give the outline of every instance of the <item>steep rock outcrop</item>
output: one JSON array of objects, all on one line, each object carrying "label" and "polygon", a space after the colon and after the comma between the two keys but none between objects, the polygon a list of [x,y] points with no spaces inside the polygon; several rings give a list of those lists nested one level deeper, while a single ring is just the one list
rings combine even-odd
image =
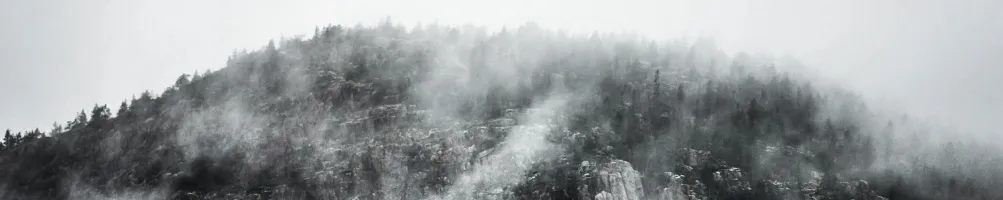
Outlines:
[{"label": "steep rock outcrop", "polygon": [[596,180],[597,184],[595,189],[600,192],[595,195],[595,200],[641,200],[644,194],[641,182],[641,176],[628,162],[621,160],[613,160],[611,162],[599,165],[596,171]]}]

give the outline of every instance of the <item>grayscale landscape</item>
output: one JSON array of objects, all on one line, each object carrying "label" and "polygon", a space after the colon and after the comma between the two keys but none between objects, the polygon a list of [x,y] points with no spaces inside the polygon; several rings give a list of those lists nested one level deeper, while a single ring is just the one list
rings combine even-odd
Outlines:
[{"label": "grayscale landscape", "polygon": [[855,1],[828,2],[715,0],[711,1],[404,1],[116,1],[94,2],[14,0],[0,3],[0,128],[6,129],[0,147],[0,199],[330,199],[363,200],[569,199],[580,200],[811,199],[1003,199],[1003,151],[998,126],[1003,114],[1003,21],[996,1]]}]

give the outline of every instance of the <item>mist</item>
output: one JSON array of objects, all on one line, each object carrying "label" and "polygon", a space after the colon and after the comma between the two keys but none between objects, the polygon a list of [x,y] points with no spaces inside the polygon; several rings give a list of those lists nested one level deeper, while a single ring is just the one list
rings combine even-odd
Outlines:
[{"label": "mist", "polygon": [[[204,169],[236,172],[223,179],[249,181],[240,188],[259,183],[284,184],[274,196],[284,198],[371,196],[392,199],[517,199],[538,178],[572,165],[582,171],[640,175],[617,177],[588,177],[578,181],[601,180],[575,189],[589,198],[630,192],[605,190],[613,184],[644,186],[647,196],[689,193],[653,179],[666,171],[683,175],[687,188],[693,176],[677,171],[679,155],[693,161],[702,154],[728,161],[728,165],[704,169],[716,173],[716,183],[730,183],[747,178],[822,184],[837,174],[842,181],[867,180],[877,187],[892,187],[883,176],[905,177],[917,188],[934,188],[939,179],[916,175],[930,167],[943,170],[944,177],[963,177],[980,183],[999,183],[998,176],[978,177],[998,171],[1000,147],[988,141],[1002,140],[995,123],[1003,118],[1003,92],[995,88],[1003,78],[1003,61],[996,58],[1003,49],[1003,22],[995,10],[1003,5],[995,1],[851,1],[829,2],[719,0],[715,1],[546,1],[444,1],[422,2],[368,1],[216,2],[160,2],[110,1],[100,5],[71,2],[0,2],[0,25],[13,28],[0,34],[0,64],[7,72],[0,76],[0,95],[7,97],[0,104],[0,126],[18,131],[60,124],[76,115],[79,108],[122,102],[126,112],[112,108],[109,113],[143,113],[136,119],[115,115],[114,123],[131,125],[103,130],[110,134],[93,140],[102,144],[97,162],[130,163],[115,156],[149,155],[186,164],[165,167],[164,179],[179,181],[143,188],[104,190],[85,178],[61,183],[73,198],[169,198],[171,189],[186,190]],[[788,127],[785,115],[780,127],[743,125],[727,114],[774,106],[788,98],[806,102],[813,116],[802,124],[817,124],[821,133],[845,131],[865,137],[834,137],[786,147],[791,132],[815,132]],[[759,134],[739,149],[716,148],[717,133],[747,131]],[[302,180],[251,176],[272,170],[343,178]],[[671,109],[658,107],[662,90],[680,96]],[[834,158],[834,164],[788,156],[789,151],[813,158],[817,153]],[[786,175],[768,169],[781,162],[795,163]],[[622,107],[611,106],[605,96],[624,96]],[[148,140],[131,133],[168,132]],[[343,180],[358,184],[349,188],[321,189],[309,187],[344,186]],[[84,122],[69,121],[64,132],[87,132],[70,126]],[[645,124],[644,120],[666,121],[668,128]],[[65,135],[55,141],[92,141]],[[729,194],[741,194],[742,186],[729,185]],[[868,160],[866,165],[841,163],[847,160]],[[874,150],[874,159],[859,153]],[[717,102],[726,96],[733,105]],[[238,169],[222,169],[224,165],[242,166]],[[973,163],[973,167],[961,167],[956,163]],[[415,188],[430,182],[431,188]]]},{"label": "mist", "polygon": [[[0,90],[7,99],[2,110],[23,115],[3,115],[0,125],[17,129],[49,126],[53,118],[69,118],[75,109],[96,104],[110,104],[144,90],[154,90],[173,83],[176,74],[220,68],[221,63],[232,50],[257,48],[261,41],[282,36],[306,35],[317,25],[335,24],[374,23],[388,16],[406,25],[436,22],[450,24],[474,23],[497,30],[503,26],[514,26],[533,21],[546,27],[580,32],[603,31],[628,31],[663,39],[711,37],[726,51],[769,54],[777,57],[792,56],[829,78],[853,87],[874,101],[927,118],[933,118],[963,130],[989,136],[1003,108],[999,90],[995,90],[1003,63],[994,57],[1003,47],[1003,41],[993,36],[1003,33],[1003,25],[993,8],[1001,7],[998,1],[982,0],[958,2],[929,0],[915,1],[847,1],[831,2],[718,0],[714,1],[594,1],[496,2],[436,1],[419,3],[386,1],[349,2],[340,1],[240,2],[219,1],[210,3],[189,1],[155,2],[133,1],[110,1],[101,4],[55,1],[4,1],[1,24],[12,28],[3,33],[2,64],[7,72],[0,79],[7,83]],[[171,12],[184,9],[188,14],[178,17]]]}]

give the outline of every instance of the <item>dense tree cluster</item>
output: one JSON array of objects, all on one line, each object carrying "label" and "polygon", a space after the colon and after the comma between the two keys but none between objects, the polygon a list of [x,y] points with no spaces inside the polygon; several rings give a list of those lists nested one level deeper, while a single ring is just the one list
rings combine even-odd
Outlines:
[{"label": "dense tree cluster", "polygon": [[[931,164],[918,173],[910,169],[873,170],[889,154],[881,147],[882,133],[873,131],[867,109],[851,95],[814,86],[800,76],[776,69],[774,62],[742,54],[730,59],[708,42],[657,42],[634,36],[595,33],[587,36],[545,30],[532,24],[491,34],[482,28],[417,25],[408,29],[388,22],[371,27],[319,27],[313,37],[286,39],[252,52],[235,52],[221,70],[183,75],[159,96],[148,92],[121,103],[115,114],[102,104],[45,134],[36,130],[22,134],[5,133],[0,160],[1,197],[8,198],[51,199],[102,197],[194,199],[243,199],[266,198],[316,199],[430,199],[450,197],[536,199],[586,199],[604,192],[594,171],[622,159],[639,172],[646,197],[654,198],[669,182],[665,174],[675,174],[683,184],[706,187],[685,195],[717,199],[779,198],[769,191],[779,183],[795,184],[790,195],[842,199],[850,181],[866,180],[873,184],[866,188],[886,197],[937,198],[948,196],[977,199],[997,197],[986,184]],[[555,96],[568,99],[556,122],[544,122],[547,146],[559,149],[555,155],[535,158],[527,171],[509,175],[521,180],[498,191],[485,184],[470,185],[475,191],[452,196],[474,167],[493,155],[503,155],[514,133],[542,123],[523,116]],[[930,186],[944,189],[928,194]]]}]

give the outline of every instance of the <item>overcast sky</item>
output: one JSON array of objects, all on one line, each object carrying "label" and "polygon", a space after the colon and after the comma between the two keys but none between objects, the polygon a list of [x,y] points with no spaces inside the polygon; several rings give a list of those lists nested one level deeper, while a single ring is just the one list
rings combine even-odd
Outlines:
[{"label": "overcast sky", "polygon": [[522,0],[488,1],[462,0],[398,0],[332,1],[298,0],[269,1],[253,0],[177,0],[169,1],[147,0],[0,0],[0,120],[0,128],[23,129],[38,127],[48,131],[53,121],[64,123],[82,109],[89,109],[95,104],[107,104],[114,109],[122,101],[145,90],[159,91],[168,86],[182,73],[220,68],[235,49],[253,49],[264,45],[270,39],[311,33],[316,25],[372,23],[388,16],[407,25],[436,21],[446,24],[470,23],[494,27],[534,21],[546,27],[589,32],[595,29],[610,31],[634,31],[656,38],[673,38],[702,35],[714,37],[727,52],[745,51],[793,56],[872,99],[907,110],[914,115],[933,118],[969,131],[990,132],[1003,117],[1003,26],[1002,1],[986,0],[939,1],[923,0],[879,0],[821,1],[787,0],[674,0],[558,1]]}]

